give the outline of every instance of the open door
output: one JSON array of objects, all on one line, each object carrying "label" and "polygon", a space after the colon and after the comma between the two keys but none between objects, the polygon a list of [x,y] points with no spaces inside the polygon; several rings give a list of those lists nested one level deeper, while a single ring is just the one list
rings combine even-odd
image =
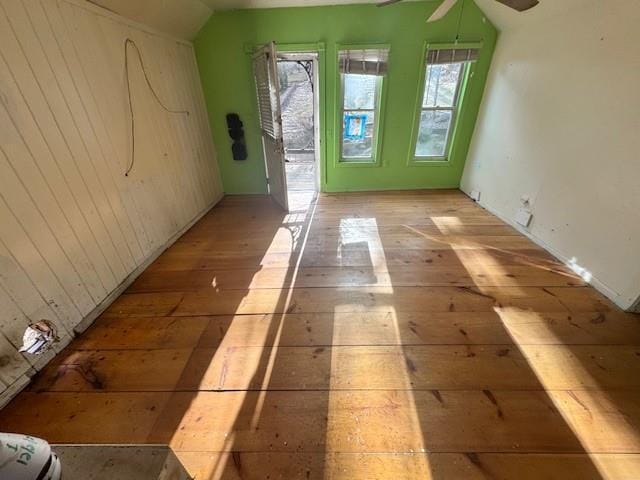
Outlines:
[{"label": "open door", "polygon": [[288,205],[282,125],[277,67],[276,48],[274,42],[270,42],[255,53],[253,57],[253,68],[256,87],[263,147],[267,173],[267,180],[269,193],[273,198],[284,210],[288,212]]}]

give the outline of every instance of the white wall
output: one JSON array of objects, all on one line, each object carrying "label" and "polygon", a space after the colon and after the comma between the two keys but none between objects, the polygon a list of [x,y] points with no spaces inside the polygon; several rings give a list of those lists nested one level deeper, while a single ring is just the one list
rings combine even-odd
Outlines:
[{"label": "white wall", "polygon": [[[50,358],[25,357],[16,351],[27,323],[45,318],[59,325],[63,347],[74,334],[74,327],[91,321],[133,275],[221,197],[222,191],[192,44],[160,35],[89,4],[73,0],[0,0],[0,403],[28,381],[27,376]],[[189,115],[169,115],[155,102],[144,81],[137,57],[132,54],[130,64],[133,102],[136,120],[136,162],[128,178],[123,175],[130,159],[129,117],[124,72],[124,39],[133,38],[142,53],[152,83],[169,108],[189,110]]]},{"label": "white wall", "polygon": [[468,193],[476,189],[481,191],[481,204],[508,221],[513,220],[523,194],[532,197],[534,219],[529,231],[535,240],[566,261],[573,260],[590,274],[592,283],[623,308],[628,308],[640,294],[640,36],[640,2],[627,0],[584,0],[578,8],[531,23],[521,22],[517,27],[504,29],[499,39],[481,110],[462,181],[462,189]]}]

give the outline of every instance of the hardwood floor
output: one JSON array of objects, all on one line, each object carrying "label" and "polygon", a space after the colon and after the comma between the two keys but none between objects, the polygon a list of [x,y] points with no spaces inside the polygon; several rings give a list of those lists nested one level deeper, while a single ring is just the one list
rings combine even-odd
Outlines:
[{"label": "hardwood floor", "polygon": [[304,191],[293,194],[291,214],[284,215],[263,196],[227,197],[168,250],[83,334],[66,349],[0,415],[0,429],[35,434],[55,443],[167,443],[197,479],[516,479],[640,479],[640,323],[637,316],[624,313],[543,250],[454,190],[321,195],[317,201]]}]

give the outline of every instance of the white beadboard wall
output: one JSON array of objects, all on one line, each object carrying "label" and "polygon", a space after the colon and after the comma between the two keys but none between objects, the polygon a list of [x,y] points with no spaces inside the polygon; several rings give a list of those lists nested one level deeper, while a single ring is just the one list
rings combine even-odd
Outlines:
[{"label": "white beadboard wall", "polygon": [[[0,0],[0,405],[26,384],[30,375],[53,357],[53,352],[42,358],[18,354],[24,329],[31,320],[50,319],[60,328],[61,348],[74,336],[74,328],[88,324],[145,266],[222,197],[222,189],[192,44],[164,35],[79,0]],[[140,49],[151,82],[163,102],[171,109],[188,110],[190,115],[166,113],[147,87],[136,52],[130,47],[131,92],[136,123],[136,161],[128,177],[124,175],[130,160],[131,140],[124,61],[124,39],[132,38]]]}]

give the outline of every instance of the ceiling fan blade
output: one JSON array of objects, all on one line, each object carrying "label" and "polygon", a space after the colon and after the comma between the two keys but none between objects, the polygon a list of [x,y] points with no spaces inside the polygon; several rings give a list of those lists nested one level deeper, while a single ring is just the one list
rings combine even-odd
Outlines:
[{"label": "ceiling fan blade", "polygon": [[539,0],[495,0],[511,8],[521,12],[528,10],[534,7],[539,4]]},{"label": "ceiling fan blade", "polygon": [[398,3],[403,0],[386,0],[376,4],[377,7],[382,7]]},{"label": "ceiling fan blade", "polygon": [[457,0],[444,0],[441,4],[427,20],[427,23],[430,23],[439,20],[445,16],[457,2]]}]

